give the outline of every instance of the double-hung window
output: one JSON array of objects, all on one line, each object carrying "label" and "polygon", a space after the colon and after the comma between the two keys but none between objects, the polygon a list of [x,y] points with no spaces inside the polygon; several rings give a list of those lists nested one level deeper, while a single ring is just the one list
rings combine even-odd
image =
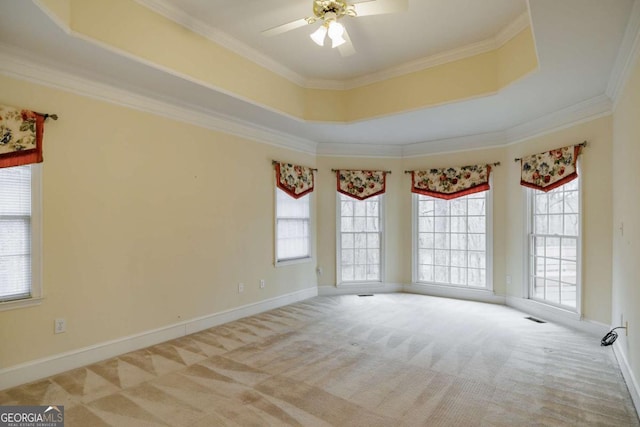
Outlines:
[{"label": "double-hung window", "polygon": [[300,198],[296,199],[290,196],[279,188],[276,189],[276,264],[304,260],[311,258],[310,210],[310,193]]},{"label": "double-hung window", "polygon": [[382,262],[383,232],[382,227],[383,195],[379,195],[360,200],[338,193],[337,208],[337,221],[338,225],[337,248],[338,283],[359,282],[381,282],[383,275]]},{"label": "double-hung window", "polygon": [[546,193],[538,190],[528,189],[530,210],[529,257],[529,295],[532,299],[574,310],[578,309],[580,278],[580,188],[579,178]]},{"label": "double-hung window", "polygon": [[450,200],[444,200],[414,193],[414,225],[416,229],[414,241],[414,281],[420,283],[487,289],[491,289],[491,259],[490,232],[491,226],[490,209],[491,189]]},{"label": "double-hung window", "polygon": [[13,307],[20,302],[37,299],[41,296],[39,270],[39,205],[40,201],[39,188],[39,165],[28,165],[0,169],[0,309]]}]

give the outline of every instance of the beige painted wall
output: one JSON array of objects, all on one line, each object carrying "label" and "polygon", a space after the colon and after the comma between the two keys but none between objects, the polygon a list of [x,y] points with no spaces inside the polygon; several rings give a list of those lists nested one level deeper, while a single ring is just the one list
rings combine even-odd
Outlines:
[{"label": "beige painted wall", "polygon": [[606,324],[610,324],[611,308],[611,245],[612,197],[611,162],[612,150],[611,145],[612,117],[608,116],[510,146],[507,150],[506,173],[507,182],[506,186],[507,212],[506,218],[507,236],[507,274],[512,276],[512,284],[507,287],[507,295],[518,297],[523,296],[523,271],[525,259],[525,213],[524,205],[525,189],[519,185],[519,164],[512,160],[522,156],[578,143],[587,140],[588,144],[580,158],[582,185],[582,220],[583,232],[582,245],[583,249],[582,258],[582,310],[585,318]]},{"label": "beige painted wall", "polygon": [[[276,269],[273,265],[274,185],[272,158],[315,166],[315,157],[251,141],[18,80],[0,77],[0,103],[56,113],[61,119],[46,125],[43,172],[43,264],[44,302],[39,306],[0,312],[0,368],[72,350],[316,286],[315,261]],[[53,335],[53,320],[59,316],[67,319],[67,333]],[[245,282],[245,293],[237,293],[237,282]],[[267,279],[266,289],[259,289],[259,279]]]},{"label": "beige painted wall", "polygon": [[[611,321],[614,326],[620,325],[621,317],[629,323],[629,335],[620,334],[621,347],[626,354],[632,371],[636,376],[637,382],[640,371],[640,224],[639,216],[640,210],[640,174],[638,166],[640,161],[640,61],[637,60],[630,79],[623,90],[614,113],[613,125],[613,265],[612,316]],[[623,223],[623,232],[619,228]]]},{"label": "beige painted wall", "polygon": [[[605,117],[507,147],[400,159],[312,156],[246,140],[26,82],[0,77],[3,103],[59,113],[61,120],[47,124],[43,172],[44,284],[45,300],[40,306],[0,312],[0,368],[111,340],[306,288],[335,284],[335,175],[329,171],[334,168],[391,169],[387,188],[385,220],[386,238],[385,283],[411,283],[411,209],[410,178],[403,170],[499,161],[503,164],[493,170],[494,256],[494,290],[498,295],[522,296],[523,234],[523,194],[514,157],[588,140],[589,146],[582,157],[584,209],[583,313],[587,319],[610,323],[612,214],[611,149],[612,117]],[[273,170],[270,162],[273,158],[317,166],[317,190],[312,197],[316,218],[316,259],[306,264],[273,268]],[[618,138],[619,155],[626,159],[637,128],[637,98],[621,103],[615,127],[631,137]],[[630,280],[636,272],[632,254],[617,270],[619,281]],[[621,217],[632,217],[638,206],[628,206],[627,194],[617,197]],[[56,317],[67,318],[68,332],[54,336],[51,325]],[[238,281],[247,284],[245,293],[237,294]],[[260,291],[257,281],[267,279],[267,289]],[[324,274],[317,279],[315,265],[322,267]],[[513,276],[513,284],[506,286],[505,275]],[[619,306],[630,314],[632,306]],[[636,231],[630,221],[630,236]],[[242,173],[236,184],[230,182]]]}]

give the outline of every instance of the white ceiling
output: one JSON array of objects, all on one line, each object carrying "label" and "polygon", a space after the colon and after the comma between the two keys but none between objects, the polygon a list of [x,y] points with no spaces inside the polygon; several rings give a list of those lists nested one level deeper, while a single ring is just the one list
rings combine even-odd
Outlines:
[{"label": "white ceiling", "polygon": [[341,57],[337,49],[332,49],[327,45],[320,48],[308,36],[321,24],[315,23],[272,37],[263,37],[262,31],[297,19],[312,16],[312,0],[271,0],[249,1],[225,0],[137,0],[142,4],[160,11],[187,26],[201,28],[208,26],[218,32],[218,40],[229,37],[272,59],[308,79],[337,80],[348,79],[381,71],[405,63],[473,44],[493,37],[524,13],[527,9],[526,0],[410,0],[408,12],[373,16],[345,17],[341,21],[347,29],[357,54],[345,58]]},{"label": "white ceiling", "polygon": [[[185,108],[213,117],[296,140],[317,143],[319,153],[345,152],[339,148],[365,144],[371,154],[380,153],[384,147],[434,146],[446,152],[448,140],[465,141],[467,136],[485,134],[492,137],[480,139],[484,145],[497,145],[492,136],[595,100],[602,100],[612,75],[635,0],[414,0],[410,0],[410,13],[372,17],[351,18],[347,25],[359,53],[346,59],[330,49],[317,47],[308,37],[309,28],[302,28],[266,40],[259,34],[262,30],[309,14],[310,0],[171,0],[172,11],[183,10],[180,21],[194,13],[192,25],[202,31],[202,22],[209,22],[206,31],[245,52],[255,52],[296,75],[316,81],[347,79],[395,67],[403,63],[494,37],[522,13],[528,5],[539,57],[540,70],[491,96],[347,124],[305,122],[183,79],[151,65],[66,33],[54,24],[33,1],[0,0],[0,58],[19,57],[82,77]],[[0,72],[7,74],[8,65],[0,64]],[[387,35],[381,39],[375,38],[377,30]],[[137,0],[145,4],[152,0]]]}]

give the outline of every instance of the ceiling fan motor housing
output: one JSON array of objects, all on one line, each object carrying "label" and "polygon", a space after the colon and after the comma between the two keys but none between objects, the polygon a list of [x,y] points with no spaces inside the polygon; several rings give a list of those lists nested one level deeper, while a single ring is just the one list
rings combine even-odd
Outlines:
[{"label": "ceiling fan motor housing", "polygon": [[330,14],[328,17],[334,17],[338,19],[346,15],[352,16],[356,15],[355,9],[352,5],[348,5],[345,0],[314,0],[313,9],[314,15],[318,18],[324,20],[326,14]]}]

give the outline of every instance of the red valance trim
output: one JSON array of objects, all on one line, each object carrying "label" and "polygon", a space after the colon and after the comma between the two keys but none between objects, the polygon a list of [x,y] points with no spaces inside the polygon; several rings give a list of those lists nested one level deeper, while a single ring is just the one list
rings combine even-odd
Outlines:
[{"label": "red valance trim", "polygon": [[[294,188],[287,186],[286,183],[281,182],[280,177],[281,176],[280,163],[276,163],[275,167],[276,179],[276,183],[278,188],[279,188],[289,195],[295,199],[298,199],[314,191],[314,184],[308,189],[300,193],[296,193]],[[311,176],[312,184],[314,181],[314,176],[312,171]]]},{"label": "red valance trim", "polygon": [[534,184],[529,183],[525,181],[521,180],[520,184],[525,187],[531,188],[545,192],[548,192],[576,179],[578,176],[577,171],[571,174],[554,183],[544,187],[541,187]]},{"label": "red valance trim", "polygon": [[19,166],[43,162],[42,146],[44,127],[44,123],[45,117],[37,113],[33,113],[36,123],[36,148],[22,151],[17,151],[0,155],[0,168]]},{"label": "red valance trim", "polygon": [[418,194],[446,200],[450,200],[465,196],[472,194],[481,192],[486,191],[490,189],[489,183],[485,183],[471,188],[452,193],[446,193],[434,192],[427,190],[423,190],[412,188],[412,192]]},{"label": "red valance trim", "polygon": [[[384,177],[381,190],[369,195],[361,197],[343,190],[340,187],[340,170],[336,170],[337,191],[340,193],[355,199],[360,200],[365,200],[369,198],[374,197],[378,195],[386,193],[386,172],[383,172],[383,177]],[[379,171],[366,170],[361,171],[364,172],[377,172]]]}]

